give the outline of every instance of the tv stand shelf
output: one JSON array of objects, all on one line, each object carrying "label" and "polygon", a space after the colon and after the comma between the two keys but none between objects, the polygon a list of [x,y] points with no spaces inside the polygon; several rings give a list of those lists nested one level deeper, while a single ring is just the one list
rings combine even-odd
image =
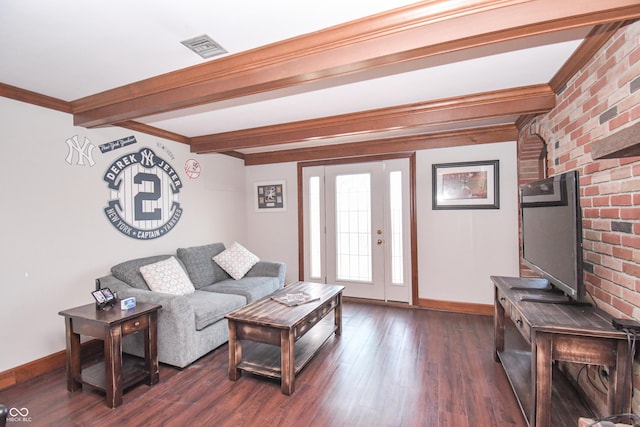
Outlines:
[{"label": "tv stand shelf", "polygon": [[[547,303],[522,300],[528,296],[544,293],[542,284],[532,279],[491,276],[495,289],[494,320],[495,360],[502,364],[525,418],[530,426],[541,427],[576,424],[579,417],[588,413],[572,385],[558,370],[554,361],[561,361],[608,366],[610,374],[607,401],[607,415],[629,413],[631,408],[631,357],[626,333],[613,329],[610,316],[593,306]],[[505,347],[505,336],[508,336],[509,348]],[[508,324],[506,318],[512,319]]]}]

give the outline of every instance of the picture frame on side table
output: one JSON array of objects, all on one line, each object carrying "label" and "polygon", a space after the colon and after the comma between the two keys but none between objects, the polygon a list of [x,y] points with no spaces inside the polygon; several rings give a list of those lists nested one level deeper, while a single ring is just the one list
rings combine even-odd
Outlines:
[{"label": "picture frame on side table", "polygon": [[273,180],[275,181],[257,182],[254,185],[254,192],[255,208],[256,212],[271,212],[286,211],[286,190],[285,181],[281,180]]},{"label": "picture frame on side table", "polygon": [[116,298],[112,291],[108,288],[103,288],[92,291],[92,295],[96,301],[96,308],[104,310],[109,308],[113,306],[116,302]]},{"label": "picture frame on side table", "polygon": [[459,209],[499,209],[499,160],[491,160],[489,161],[478,161],[436,164],[432,164],[432,206],[434,210]]}]

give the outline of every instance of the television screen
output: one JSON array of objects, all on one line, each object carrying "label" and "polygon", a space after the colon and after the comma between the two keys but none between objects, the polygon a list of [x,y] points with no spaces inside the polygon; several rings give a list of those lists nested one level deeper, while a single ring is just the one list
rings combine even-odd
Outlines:
[{"label": "television screen", "polygon": [[522,254],[524,262],[534,271],[540,274],[559,290],[574,301],[582,302],[585,295],[582,264],[582,231],[578,171],[573,171],[521,186],[521,200]]}]

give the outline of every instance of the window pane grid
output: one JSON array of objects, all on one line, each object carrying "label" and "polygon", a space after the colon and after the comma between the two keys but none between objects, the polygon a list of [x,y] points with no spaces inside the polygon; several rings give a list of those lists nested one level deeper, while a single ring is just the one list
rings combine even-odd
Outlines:
[{"label": "window pane grid", "polygon": [[371,250],[371,217],[370,174],[355,174],[353,175],[342,175],[336,176],[336,231],[337,251],[336,255],[337,271],[337,279],[352,281],[372,281]]},{"label": "window pane grid", "polygon": [[318,279],[322,277],[321,262],[321,233],[320,210],[320,180],[318,176],[310,177],[309,184],[309,206],[310,246],[310,277]]},{"label": "window pane grid", "polygon": [[402,173],[399,171],[394,171],[389,173],[389,187],[391,239],[391,283],[398,285],[404,284],[403,260],[402,221]]}]

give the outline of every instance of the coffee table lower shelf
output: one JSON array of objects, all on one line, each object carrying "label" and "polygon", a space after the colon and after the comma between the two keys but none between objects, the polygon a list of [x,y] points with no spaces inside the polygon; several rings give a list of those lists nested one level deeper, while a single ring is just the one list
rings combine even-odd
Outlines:
[{"label": "coffee table lower shelf", "polygon": [[[238,364],[237,368],[250,373],[262,376],[278,379],[282,379],[281,364],[281,348],[278,346],[246,340],[242,340],[242,361]],[[319,348],[323,346],[337,329],[332,316],[328,316],[319,322],[295,343],[295,375],[297,375],[312,358],[317,352]]]}]

